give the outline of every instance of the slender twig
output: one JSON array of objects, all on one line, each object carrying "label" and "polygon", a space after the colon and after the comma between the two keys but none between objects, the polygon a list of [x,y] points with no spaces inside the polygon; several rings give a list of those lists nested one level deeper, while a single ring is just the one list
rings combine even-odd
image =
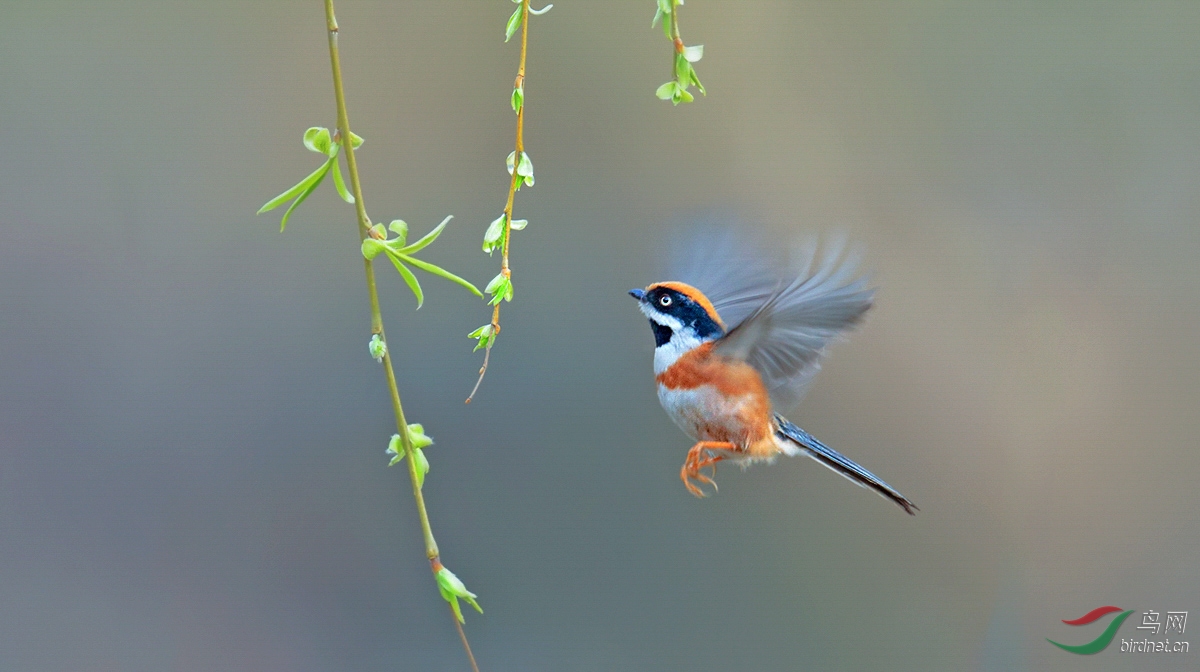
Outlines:
[{"label": "slender twig", "polygon": [[[384,352],[382,360],[397,428],[407,460],[411,484],[423,534],[426,554],[433,572],[441,568],[438,548],[433,536],[419,481],[417,462],[405,419],[389,349]],[[350,128],[343,89],[338,46],[338,28],[334,12],[333,0],[325,0],[329,49],[337,112],[337,127],[340,137],[346,139],[351,138]],[[354,152],[348,140],[342,145],[348,148],[345,155],[359,227],[360,242],[367,237],[371,226],[366,210]],[[364,258],[364,267],[371,310],[371,332],[378,335],[386,343],[372,262]],[[452,612],[452,619],[457,627],[473,670],[478,670],[467,639],[458,620]]]},{"label": "slender twig", "polygon": [[675,46],[677,52],[682,52],[682,42],[679,28],[678,17],[679,3],[674,0],[672,0],[671,24],[672,28],[672,36]]},{"label": "slender twig", "polygon": [[[511,234],[512,215],[515,196],[521,178],[516,169],[524,150],[523,129],[525,106],[522,96],[522,102],[517,111],[514,158],[514,165],[504,211],[505,223],[502,246],[501,274],[506,278],[511,278],[511,270],[509,264],[509,250]],[[514,89],[522,89],[525,78],[528,29],[529,23],[530,0],[522,0],[521,8],[522,12],[521,43],[518,72],[514,82]],[[500,331],[500,301],[497,301],[493,309],[491,324],[494,332],[485,349],[484,363],[481,367],[477,381],[465,403],[469,404],[478,390],[487,371],[490,358],[490,352]]]},{"label": "slender twig", "polygon": [[476,662],[466,636],[462,623],[458,620],[457,616],[454,612],[453,607],[450,607],[451,616],[467,655],[473,672],[480,672]]}]

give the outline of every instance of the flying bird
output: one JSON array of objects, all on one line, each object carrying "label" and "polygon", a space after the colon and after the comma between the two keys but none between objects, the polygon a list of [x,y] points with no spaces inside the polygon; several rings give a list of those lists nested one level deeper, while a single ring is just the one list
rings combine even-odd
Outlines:
[{"label": "flying bird", "polygon": [[778,412],[797,403],[819,368],[820,360],[829,343],[859,323],[873,303],[874,291],[857,272],[857,263],[837,245],[820,255],[813,244],[785,264],[770,262],[770,254],[752,249],[728,234],[695,237],[709,246],[707,250],[693,250],[694,285],[679,281],[658,282],[629,292],[650,323],[655,341],[654,370],[660,403],[675,423],[696,442],[689,452],[679,474],[687,490],[700,498],[706,494],[697,483],[714,487],[716,463],[727,460],[745,466],[757,462],[772,462],[779,456],[807,455],[862,487],[869,488],[915,516],[916,505],[874,474],[816,439]]}]

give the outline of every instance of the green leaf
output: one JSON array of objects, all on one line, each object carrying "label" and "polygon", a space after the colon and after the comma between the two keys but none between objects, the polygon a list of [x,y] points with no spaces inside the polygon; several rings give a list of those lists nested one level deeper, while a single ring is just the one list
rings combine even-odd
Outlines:
[{"label": "green leaf", "polygon": [[494,306],[499,304],[504,298],[504,288],[501,288],[501,292],[494,295],[492,297],[488,302],[488,305]]},{"label": "green leaf", "polygon": [[256,214],[261,214],[277,207],[291,200],[310,187],[314,182],[318,182],[323,178],[325,173],[329,168],[330,162],[327,160],[326,162],[295,185],[266,203],[260,209]]},{"label": "green leaf", "polygon": [[543,15],[553,8],[553,4],[549,4],[539,10],[536,10],[530,7],[530,13],[534,15],[539,15],[537,16]]},{"label": "green leaf", "polygon": [[659,99],[666,100],[674,99],[673,98],[678,85],[675,81],[668,81],[657,89],[655,94]]},{"label": "green leaf", "polygon": [[512,175],[514,170],[515,164],[516,152],[512,151],[506,158],[506,166],[508,174]]},{"label": "green leaf", "polygon": [[433,242],[437,239],[453,216],[446,217],[439,225],[417,241],[396,251],[403,254],[412,254],[419,251]]},{"label": "green leaf", "polygon": [[523,177],[525,186],[534,186],[535,181],[533,171],[533,164],[527,153],[522,151],[520,159],[516,169],[517,175]]},{"label": "green leaf", "polygon": [[306,148],[314,152],[320,153],[328,156],[331,145],[331,138],[329,130],[323,127],[312,127],[307,129],[303,137],[303,142]]},{"label": "green leaf", "polygon": [[432,438],[426,435],[422,425],[418,423],[411,423],[407,425],[407,431],[411,445],[417,449],[428,447],[434,443]]},{"label": "green leaf", "polygon": [[280,231],[283,232],[286,226],[287,221],[292,213],[319,185],[323,179],[333,159],[329,159],[325,164],[324,169],[313,183],[309,187],[299,194],[285,212],[281,220],[281,224]]},{"label": "green leaf", "polygon": [[691,72],[691,83],[696,86],[699,91],[702,95],[706,95],[706,91],[704,87],[699,80],[694,68],[693,68]]},{"label": "green leaf", "polygon": [[339,163],[335,155],[332,159],[333,163],[330,171],[333,175],[333,181],[338,194],[348,203],[354,203],[354,197],[347,189],[342,177]]},{"label": "green leaf", "polygon": [[474,338],[479,340],[473,351],[488,347],[494,338],[495,334],[495,329],[491,324],[487,324],[468,334],[468,338]]},{"label": "green leaf", "polygon": [[485,291],[493,295],[488,305],[496,305],[502,301],[511,301],[513,297],[513,285],[510,278],[501,273],[499,274],[490,282]]},{"label": "green leaf", "polygon": [[672,12],[673,5],[672,0],[658,0],[658,10],[662,16],[662,27],[664,35],[669,41],[671,38],[671,21],[668,17]]},{"label": "green leaf", "polygon": [[403,246],[407,238],[408,230],[408,224],[403,220],[393,220],[387,227],[391,232],[395,233],[400,245]]},{"label": "green leaf", "polygon": [[444,589],[441,590],[443,598],[449,602],[455,617],[460,623],[465,623],[465,620],[462,614],[460,605],[457,598]]},{"label": "green leaf", "polygon": [[476,601],[477,595],[468,590],[460,579],[444,566],[434,575],[443,598],[449,603],[460,622],[464,622],[458,603],[459,598],[465,600],[480,613],[484,613]]},{"label": "green leaf", "polygon": [[679,87],[678,89],[679,97],[678,101],[673,99],[674,104],[678,104],[678,102],[693,102],[694,98],[692,94],[682,87]]},{"label": "green leaf", "polygon": [[394,456],[390,461],[388,467],[393,466],[404,459],[405,453],[402,447],[401,438],[400,434],[393,434],[390,439],[389,446],[384,454],[389,454]]},{"label": "green leaf", "polygon": [[482,608],[478,604],[474,597],[465,597],[466,601],[471,604],[474,609],[479,613],[482,614],[483,612]]},{"label": "green leaf", "polygon": [[533,176],[533,165],[530,158],[526,152],[522,151],[521,153],[520,160],[516,168],[516,171],[519,176],[525,177],[529,177]]},{"label": "green leaf", "polygon": [[520,220],[513,220],[510,228],[517,231],[524,230],[528,224],[528,220],[522,219]]},{"label": "green leaf", "polygon": [[523,87],[515,87],[512,94],[511,103],[514,112],[519,114],[523,104]]},{"label": "green leaf", "polygon": [[381,241],[374,238],[367,237],[362,241],[361,248],[362,253],[365,259],[370,260],[374,259],[377,255],[388,250],[387,246]]},{"label": "green leaf", "polygon": [[661,7],[655,9],[656,10],[651,26],[653,28],[658,25],[659,21],[664,18],[664,14],[661,9]]},{"label": "green leaf", "polygon": [[695,45],[697,46],[685,47],[683,54],[684,57],[688,62],[693,63],[698,62],[703,57],[703,45]]},{"label": "green leaf", "polygon": [[683,53],[676,53],[675,64],[676,81],[686,84],[690,76],[691,66],[685,57]]},{"label": "green leaf", "polygon": [[501,246],[503,238],[506,215],[502,213],[501,216],[489,224],[488,228],[486,229],[482,247],[483,251],[491,255],[495,249]]},{"label": "green leaf", "polygon": [[523,14],[521,5],[519,5],[507,21],[505,42],[508,42],[516,31],[520,26],[522,22]]},{"label": "green leaf", "polygon": [[417,310],[423,305],[423,292],[419,283],[415,276],[401,261],[397,256],[389,252],[388,257],[396,268],[418,301]]},{"label": "green leaf", "polygon": [[417,481],[417,485],[419,489],[423,488],[425,478],[430,469],[430,465],[426,456],[422,450],[414,446],[414,458],[416,467]]},{"label": "green leaf", "polygon": [[[418,487],[423,487],[425,476],[429,470],[429,462],[422,449],[433,444],[433,440],[425,434],[422,425],[415,423],[406,426],[410,444],[414,452],[417,469]],[[400,434],[393,434],[389,442],[389,446],[385,453],[395,456],[389,461],[389,466],[393,466],[403,460],[406,456]]]},{"label": "green leaf", "polygon": [[370,229],[371,237],[381,240],[386,239],[386,230],[382,223],[375,223]]},{"label": "green leaf", "polygon": [[350,131],[351,141],[351,145],[352,149],[356,149],[364,143],[364,139]]},{"label": "green leaf", "polygon": [[433,264],[403,254],[404,261],[420,269],[461,285],[470,291],[475,295],[482,298],[483,294],[472,284],[466,280]]}]

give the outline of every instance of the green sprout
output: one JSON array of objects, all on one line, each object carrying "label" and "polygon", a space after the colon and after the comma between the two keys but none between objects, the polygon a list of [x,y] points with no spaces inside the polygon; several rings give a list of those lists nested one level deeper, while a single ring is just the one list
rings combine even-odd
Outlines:
[{"label": "green sprout", "polygon": [[[383,224],[375,224],[369,231],[361,246],[363,256],[370,261],[383,252],[388,257],[417,299],[419,309],[423,304],[424,297],[420,283],[407,264],[460,285],[482,298],[483,294],[470,282],[442,268],[411,256],[432,243],[442,232],[452,217],[448,216],[434,229],[413,244],[406,244],[408,225],[402,220],[393,220],[385,230]],[[387,238],[387,231],[394,233],[395,237]]]},{"label": "green sprout", "polygon": [[[433,440],[425,434],[421,423],[407,424],[407,432],[413,450],[414,458],[417,469],[417,480],[418,488],[423,488],[424,480],[430,469],[430,464],[422,449],[433,444]],[[388,467],[393,466],[404,460],[405,454],[400,434],[392,434],[386,453],[393,456],[390,461]]]},{"label": "green sprout", "polygon": [[442,596],[450,605],[459,623],[465,623],[458,600],[462,599],[466,601],[478,612],[482,615],[483,611],[476,600],[477,595],[468,590],[460,579],[447,568],[442,566],[434,572]]},{"label": "green sprout", "polygon": [[482,247],[483,251],[491,255],[497,248],[501,247],[505,231],[505,225],[507,222],[507,213],[502,213],[497,219],[492,222],[486,230]]},{"label": "green sprout", "polygon": [[[485,233],[482,250],[490,255],[497,249],[502,247],[505,230],[505,226],[507,222],[507,213],[502,213],[498,218],[491,223]],[[521,219],[519,220],[513,220],[509,229],[519,231],[524,229],[528,224],[528,220]]]},{"label": "green sprout", "polygon": [[502,272],[491,280],[485,289],[486,293],[493,295],[488,304],[494,306],[500,303],[501,300],[507,301],[511,301],[513,297],[513,286],[511,277]]},{"label": "green sprout", "polygon": [[671,100],[674,105],[684,102],[691,102],[695,99],[688,89],[693,85],[702,95],[706,95],[706,90],[700,81],[692,64],[698,62],[703,57],[703,45],[685,46],[680,36],[678,24],[678,7],[684,4],[684,0],[657,0],[657,8],[652,24],[652,28],[661,21],[665,36],[673,42],[675,49],[674,72],[675,78],[661,85],[656,91],[656,96],[663,100]]},{"label": "green sprout", "polygon": [[519,163],[516,159],[517,154],[515,151],[510,153],[506,159],[506,166],[508,174],[511,176],[514,171],[514,163],[517,175],[523,180],[519,180],[516,187],[518,191],[521,187],[520,181],[524,181],[525,186],[534,186],[535,181],[533,171],[533,164],[528,154],[521,150],[520,157]]},{"label": "green sprout", "polygon": [[[518,6],[514,12],[507,21],[505,42],[509,41],[515,33],[521,27],[523,20],[523,0],[512,0]],[[536,15],[542,15],[549,11],[554,5],[550,4],[539,10],[529,8],[529,13]]]},{"label": "green sprout", "polygon": [[514,87],[511,99],[511,105],[514,112],[519,114],[523,104],[524,95],[523,84]]},{"label": "green sprout", "polygon": [[[256,214],[260,214],[274,209],[291,200],[293,202],[282,217],[280,231],[284,231],[287,222],[293,211],[311,195],[323,180],[327,174],[332,173],[335,187],[339,195],[348,203],[354,204],[355,200],[345,185],[338,160],[338,155],[342,147],[341,138],[336,133],[332,136],[326,127],[311,127],[304,132],[303,143],[308,150],[327,156],[326,161],[317,169],[295,185],[263,205]],[[351,148],[356,149],[363,144],[363,138],[351,133]]]},{"label": "green sprout", "polygon": [[373,334],[368,346],[369,352],[372,358],[378,363],[382,363],[384,357],[387,353],[387,349],[386,342],[382,340],[379,334]]},{"label": "green sprout", "polygon": [[478,342],[473,351],[477,351],[482,348],[487,348],[494,339],[497,330],[490,324],[486,324],[468,334],[468,338],[477,339]]}]

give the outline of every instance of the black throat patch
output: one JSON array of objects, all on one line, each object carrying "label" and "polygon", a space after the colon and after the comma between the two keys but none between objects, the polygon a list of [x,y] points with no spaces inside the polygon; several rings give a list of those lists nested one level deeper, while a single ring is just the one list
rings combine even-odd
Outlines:
[{"label": "black throat patch", "polygon": [[672,336],[673,332],[670,327],[665,326],[658,323],[653,320],[649,320],[655,339],[655,348],[659,347],[669,342]]}]

